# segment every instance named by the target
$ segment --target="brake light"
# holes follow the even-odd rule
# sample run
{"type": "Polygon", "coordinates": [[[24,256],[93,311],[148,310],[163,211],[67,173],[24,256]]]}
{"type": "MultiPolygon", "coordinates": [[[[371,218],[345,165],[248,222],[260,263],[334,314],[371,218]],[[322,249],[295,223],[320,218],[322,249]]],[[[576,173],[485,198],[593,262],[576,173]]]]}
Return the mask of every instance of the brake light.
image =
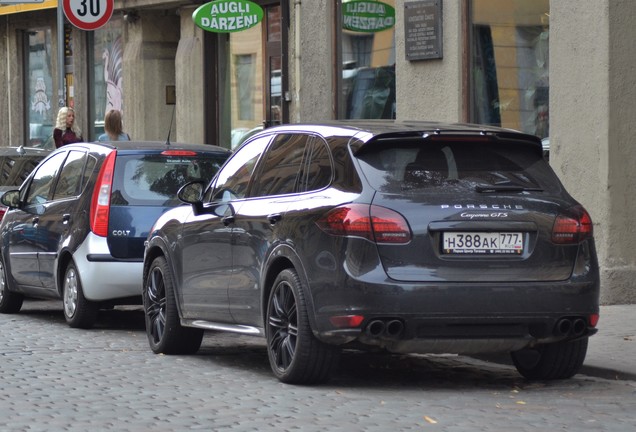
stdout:
{"type": "Polygon", "coordinates": [[[2,219],[5,214],[7,210],[7,208],[5,207],[0,207],[0,220],[2,219]]]}
{"type": "Polygon", "coordinates": [[[553,226],[552,235],[552,242],[559,244],[576,244],[587,238],[592,237],[593,231],[593,226],[591,218],[587,211],[581,206],[574,206],[566,212],[558,215],[553,226]]]}
{"type": "Polygon", "coordinates": [[[161,154],[167,156],[196,156],[197,153],[195,151],[179,150],[166,150],[161,153],[161,154]]]}
{"type": "Polygon", "coordinates": [[[98,176],[92,198],[90,215],[91,227],[92,232],[99,236],[106,237],[108,229],[109,218],[110,200],[116,155],[116,151],[112,151],[106,158],[98,176]]]}
{"type": "Polygon", "coordinates": [[[378,243],[401,244],[408,243],[411,239],[411,233],[408,225],[403,216],[392,210],[383,207],[358,204],[342,205],[332,210],[316,222],[319,228],[329,234],[336,236],[344,236],[361,237],[378,243]]]}

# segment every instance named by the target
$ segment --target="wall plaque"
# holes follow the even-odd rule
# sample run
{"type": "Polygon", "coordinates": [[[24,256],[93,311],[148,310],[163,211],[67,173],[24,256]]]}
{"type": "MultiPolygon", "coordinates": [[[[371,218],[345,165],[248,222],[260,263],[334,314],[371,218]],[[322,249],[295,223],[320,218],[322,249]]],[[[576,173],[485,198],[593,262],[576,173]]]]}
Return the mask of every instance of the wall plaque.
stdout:
{"type": "Polygon", "coordinates": [[[418,1],[404,2],[404,19],[406,60],[411,61],[418,60],[439,59],[443,57],[442,30],[442,0],[422,0],[418,1]]]}

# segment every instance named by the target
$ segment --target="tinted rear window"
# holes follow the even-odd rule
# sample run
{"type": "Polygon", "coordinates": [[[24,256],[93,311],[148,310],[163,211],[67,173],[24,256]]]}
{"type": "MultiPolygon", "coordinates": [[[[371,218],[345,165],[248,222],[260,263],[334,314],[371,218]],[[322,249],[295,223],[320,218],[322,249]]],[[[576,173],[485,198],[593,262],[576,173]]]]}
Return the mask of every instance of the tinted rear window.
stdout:
{"type": "Polygon", "coordinates": [[[180,203],[176,196],[178,189],[187,182],[197,180],[209,182],[227,158],[226,154],[187,156],[169,156],[158,154],[119,155],[116,162],[113,190],[111,201],[112,205],[176,205],[180,203]]]}
{"type": "Polygon", "coordinates": [[[382,147],[376,146],[364,152],[359,158],[365,177],[376,190],[389,193],[430,192],[440,193],[440,189],[461,191],[474,190],[478,186],[515,186],[555,192],[560,191],[561,185],[553,171],[537,149],[529,144],[513,143],[469,142],[420,143],[410,142],[405,143],[397,142],[382,147]]]}

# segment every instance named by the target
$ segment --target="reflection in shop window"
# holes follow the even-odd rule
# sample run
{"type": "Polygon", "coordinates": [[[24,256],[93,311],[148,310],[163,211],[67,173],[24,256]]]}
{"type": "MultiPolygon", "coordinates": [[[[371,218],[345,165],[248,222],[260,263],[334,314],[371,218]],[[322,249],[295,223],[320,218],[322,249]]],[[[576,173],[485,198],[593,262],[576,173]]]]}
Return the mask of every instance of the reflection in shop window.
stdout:
{"type": "Polygon", "coordinates": [[[254,107],[252,99],[252,93],[254,86],[255,72],[254,55],[248,54],[246,55],[235,55],[235,71],[236,75],[235,82],[242,84],[237,87],[238,93],[238,110],[239,120],[254,120],[254,107]]]}
{"type": "Polygon", "coordinates": [[[26,42],[27,46],[25,95],[28,99],[25,104],[27,107],[28,145],[34,147],[47,147],[54,148],[52,137],[56,114],[55,105],[53,97],[52,58],[51,40],[52,34],[50,27],[45,29],[34,29],[27,32],[26,42]]]}
{"type": "MultiPolygon", "coordinates": [[[[123,19],[114,16],[106,25],[92,32],[93,36],[93,85],[91,98],[93,102],[93,126],[92,136],[96,137],[103,133],[103,124],[105,113],[112,109],[124,112],[123,81],[123,60],[124,48],[122,30],[123,32],[123,19]]],[[[125,124],[125,114],[123,120],[125,124]]]]}
{"type": "Polygon", "coordinates": [[[549,70],[548,57],[549,35],[549,0],[536,0],[532,2],[521,0],[500,1],[496,0],[471,0],[472,41],[471,68],[471,121],[478,123],[488,124],[512,128],[536,135],[542,138],[549,136],[549,70]]]}
{"type": "MultiPolygon", "coordinates": [[[[339,86],[340,90],[338,105],[338,118],[357,119],[396,118],[395,81],[395,27],[375,32],[371,31],[356,31],[340,28],[339,39],[341,60],[339,76],[342,78],[339,86]]],[[[385,0],[381,3],[395,8],[395,0],[385,0]]],[[[341,10],[348,1],[344,0],[340,3],[341,10]]]]}

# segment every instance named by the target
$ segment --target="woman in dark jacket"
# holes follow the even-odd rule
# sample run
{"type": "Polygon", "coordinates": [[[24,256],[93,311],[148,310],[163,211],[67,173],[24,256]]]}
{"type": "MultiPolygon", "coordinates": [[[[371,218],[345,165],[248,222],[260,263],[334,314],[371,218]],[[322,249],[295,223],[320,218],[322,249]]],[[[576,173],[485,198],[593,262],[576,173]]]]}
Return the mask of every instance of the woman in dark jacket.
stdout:
{"type": "Polygon", "coordinates": [[[59,110],[53,135],[56,148],[60,147],[67,144],[84,141],[81,132],[81,131],[74,121],[75,119],[75,114],[73,109],[69,107],[64,107],[59,110]]]}

